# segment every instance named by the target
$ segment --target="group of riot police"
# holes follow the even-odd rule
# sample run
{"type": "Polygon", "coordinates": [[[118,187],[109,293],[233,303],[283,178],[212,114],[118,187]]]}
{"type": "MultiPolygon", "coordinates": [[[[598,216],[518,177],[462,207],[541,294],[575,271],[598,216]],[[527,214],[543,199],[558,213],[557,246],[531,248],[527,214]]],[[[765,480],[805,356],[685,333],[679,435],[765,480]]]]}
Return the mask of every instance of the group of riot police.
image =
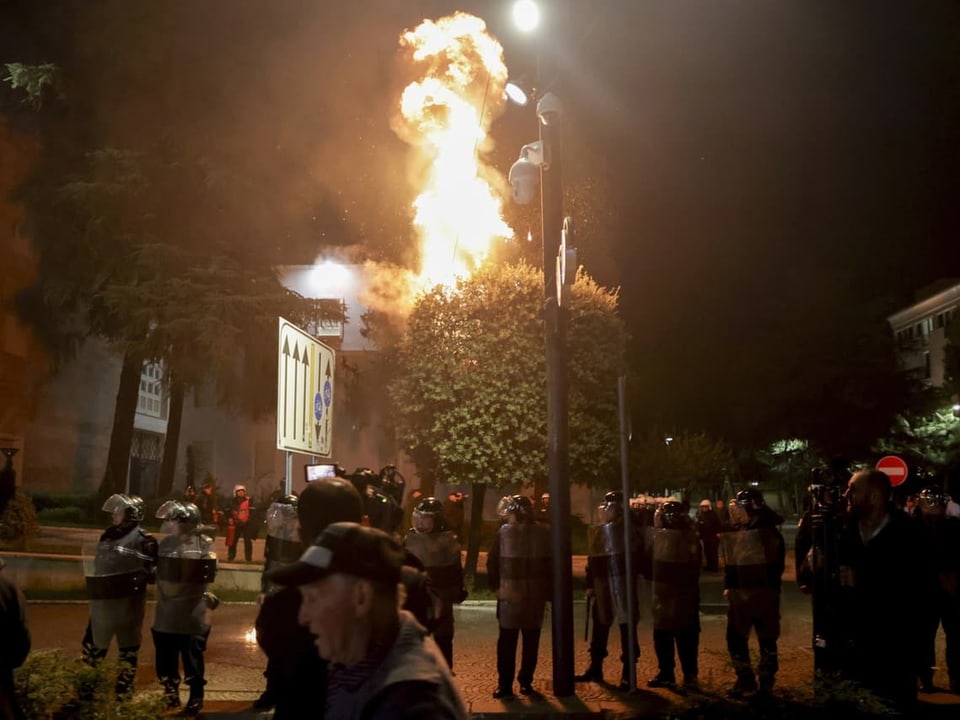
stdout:
{"type": "MultiPolygon", "coordinates": [[[[682,693],[699,689],[700,603],[700,573],[703,562],[703,549],[696,524],[686,504],[671,497],[658,504],[652,514],[645,504],[631,509],[631,531],[625,531],[626,510],[622,492],[608,492],[599,510],[600,524],[593,530],[586,570],[588,618],[593,623],[589,667],[575,678],[578,682],[603,682],[603,660],[607,654],[607,640],[614,621],[620,630],[621,688],[633,687],[640,647],[637,639],[638,609],[641,602],[649,603],[653,622],[653,647],[657,660],[657,673],[646,682],[648,687],[676,689],[682,693]],[[676,669],[678,660],[683,677],[678,684],[676,669]]],[[[724,593],[728,599],[727,647],[737,678],[729,693],[733,698],[772,690],[777,670],[777,642],[780,632],[780,577],[783,572],[785,552],[783,538],[778,528],[783,520],[767,506],[758,490],[751,488],[739,492],[731,505],[731,515],[720,536],[724,565],[724,593]],[[756,632],[760,646],[760,660],[754,675],[747,642],[752,630],[756,632]]]]}
{"type": "MultiPolygon", "coordinates": [[[[815,663],[819,678],[865,679],[850,668],[877,656],[893,626],[903,638],[892,658],[899,668],[899,694],[887,697],[897,709],[910,699],[909,684],[933,691],[934,639],[941,623],[947,638],[947,668],[952,692],[960,692],[960,603],[956,586],[960,570],[960,519],[948,511],[949,496],[933,486],[920,491],[914,517],[891,505],[889,478],[876,471],[863,471],[846,480],[819,477],[810,490],[811,505],[800,524],[795,551],[798,584],[812,595],[815,663]],[[889,606],[908,602],[910,610],[887,617],[872,615],[864,606],[889,606]],[[867,626],[856,638],[851,628],[867,626]]],[[[85,558],[91,617],[82,645],[86,661],[99,663],[115,636],[123,668],[115,684],[118,695],[130,693],[137,663],[147,584],[156,583],[158,601],[153,627],[157,674],[171,707],[179,706],[180,662],[190,695],[184,712],[194,715],[202,709],[208,614],[219,602],[207,589],[216,575],[216,556],[195,504],[169,500],[157,510],[165,537],[159,543],[141,528],[143,501],[135,496],[112,495],[102,507],[114,520],[85,558]]],[[[600,522],[590,533],[586,577],[590,664],[574,680],[603,682],[609,634],[615,623],[620,635],[620,686],[627,689],[636,683],[639,605],[649,605],[658,670],[645,684],[684,692],[698,689],[700,573],[704,563],[703,522],[690,516],[688,504],[669,498],[654,508],[629,506],[620,492],[610,491],[598,509],[600,522]]],[[[781,583],[786,554],[780,516],[765,504],[762,493],[752,486],[737,493],[722,520],[718,541],[727,611],[726,645],[736,678],[728,694],[735,699],[772,691],[777,674],[781,583]],[[760,659],[754,669],[747,640],[756,633],[760,659]]],[[[515,680],[524,696],[532,694],[546,603],[551,599],[551,540],[544,513],[526,495],[508,495],[497,508],[502,521],[487,557],[488,582],[497,597],[497,698],[511,698],[515,680]]],[[[360,494],[369,523],[401,539],[415,576],[427,578],[421,592],[411,583],[407,606],[432,633],[452,671],[455,606],[466,598],[459,534],[446,523],[442,501],[422,496],[412,510],[410,528],[402,533],[404,480],[392,467],[379,472],[340,473],[360,494]]],[[[303,547],[295,495],[279,497],[266,512],[265,572],[298,559],[303,547]]],[[[267,689],[255,708],[274,706],[271,666],[267,663],[267,689]]],[[[865,683],[881,695],[897,683],[865,683]]],[[[263,594],[274,591],[264,579],[263,594]]]]}
{"type": "Polygon", "coordinates": [[[134,495],[114,494],[107,499],[102,509],[111,514],[112,524],[101,535],[95,547],[83,549],[84,568],[90,605],[90,618],[82,643],[84,661],[95,665],[103,660],[114,637],[119,651],[120,669],[116,683],[118,698],[132,693],[141,640],[147,584],[156,584],[157,603],[151,630],[156,653],[155,662],[157,675],[169,707],[180,707],[181,662],[183,671],[182,681],[189,687],[189,697],[183,712],[188,715],[197,715],[203,707],[204,689],[204,653],[209,632],[208,611],[216,608],[220,601],[208,589],[216,576],[217,562],[212,539],[200,523],[200,512],[193,503],[170,500],[161,505],[156,514],[165,535],[160,542],[140,527],[144,514],[144,500],[134,495]]]}

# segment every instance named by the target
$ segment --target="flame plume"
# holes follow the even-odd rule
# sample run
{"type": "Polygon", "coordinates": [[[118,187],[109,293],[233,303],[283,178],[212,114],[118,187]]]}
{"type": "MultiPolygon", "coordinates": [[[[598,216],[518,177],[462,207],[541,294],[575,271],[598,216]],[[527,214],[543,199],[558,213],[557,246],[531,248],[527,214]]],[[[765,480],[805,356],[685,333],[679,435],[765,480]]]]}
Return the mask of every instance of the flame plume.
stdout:
{"type": "Polygon", "coordinates": [[[507,72],[500,43],[488,33],[485,22],[477,17],[459,12],[436,21],[426,20],[400,37],[400,46],[406,51],[417,79],[405,87],[400,98],[399,117],[394,120],[394,131],[415,150],[414,183],[422,190],[414,202],[414,223],[420,244],[419,287],[441,284],[452,285],[457,277],[467,275],[484,261],[495,238],[512,238],[513,232],[503,219],[501,193],[494,189],[503,187],[503,177],[483,160],[493,147],[487,133],[492,122],[503,110],[507,72]]]}

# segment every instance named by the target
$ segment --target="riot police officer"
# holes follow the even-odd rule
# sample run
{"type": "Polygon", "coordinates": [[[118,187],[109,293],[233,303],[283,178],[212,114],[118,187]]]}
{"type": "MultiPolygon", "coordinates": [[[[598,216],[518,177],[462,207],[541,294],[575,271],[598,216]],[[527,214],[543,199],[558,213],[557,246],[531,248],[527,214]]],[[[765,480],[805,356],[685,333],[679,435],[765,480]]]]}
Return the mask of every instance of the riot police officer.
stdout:
{"type": "Polygon", "coordinates": [[[653,638],[658,664],[658,674],[647,683],[651,687],[674,687],[675,681],[674,644],[684,678],[684,689],[695,690],[698,686],[698,655],[700,628],[699,615],[699,580],[701,564],[701,548],[694,523],[679,501],[667,501],[655,512],[652,554],[653,638]]]}
{"type": "Polygon", "coordinates": [[[87,663],[96,664],[106,656],[112,638],[116,637],[121,665],[116,684],[117,695],[132,692],[140,648],[146,599],[146,586],[155,581],[158,546],[156,539],[139,527],[143,517],[143,500],[135,495],[115,494],[106,499],[102,509],[112,515],[112,524],[101,535],[95,548],[83,553],[87,589],[90,602],[90,617],[82,643],[82,657],[87,663]]]}
{"type": "Polygon", "coordinates": [[[261,584],[261,592],[267,592],[271,587],[266,578],[266,573],[275,567],[297,561],[302,553],[302,545],[300,539],[297,512],[298,499],[296,495],[285,495],[271,504],[267,511],[265,518],[267,529],[264,550],[265,564],[261,584]]]}
{"type": "Polygon", "coordinates": [[[523,636],[520,669],[516,675],[522,695],[534,694],[532,683],[538,657],[540,636],[546,603],[551,593],[551,574],[550,567],[551,549],[549,527],[534,521],[534,507],[529,497],[522,495],[511,495],[501,500],[498,510],[505,523],[499,528],[497,536],[488,554],[487,569],[490,587],[497,595],[497,614],[499,625],[497,648],[498,685],[493,694],[494,698],[513,697],[513,683],[516,666],[516,651],[521,632],[523,636]]]}
{"type": "Polygon", "coordinates": [[[453,648],[454,626],[453,605],[463,602],[467,596],[463,574],[460,542],[456,534],[446,526],[442,503],[434,497],[428,497],[421,500],[414,510],[412,516],[412,527],[405,536],[403,543],[406,550],[414,555],[422,564],[440,601],[438,613],[433,631],[434,638],[451,670],[453,669],[453,648]]]}
{"type": "Polygon", "coordinates": [[[754,692],[769,693],[773,688],[778,667],[777,644],[780,632],[780,603],[781,579],[785,565],[785,543],[778,528],[783,519],[767,506],[760,491],[752,487],[739,491],[729,508],[730,526],[720,537],[724,561],[724,594],[728,599],[727,647],[738,679],[728,694],[737,699],[754,692]],[[751,665],[748,641],[751,629],[756,629],[760,651],[756,677],[751,665]]]}
{"type": "MultiPolygon", "coordinates": [[[[603,682],[603,661],[607,654],[607,646],[611,626],[615,621],[620,629],[622,671],[621,686],[626,689],[630,683],[629,642],[634,644],[634,658],[639,658],[640,651],[637,636],[638,615],[636,605],[630,618],[627,606],[627,586],[630,581],[627,577],[623,515],[624,511],[623,492],[611,491],[606,494],[599,508],[600,526],[593,528],[590,553],[587,560],[586,575],[587,592],[593,596],[592,633],[589,651],[591,660],[587,671],[574,677],[577,682],[603,682]]],[[[629,549],[632,554],[635,581],[639,570],[641,546],[638,533],[634,533],[634,538],[629,549]]]]}
{"type": "Polygon", "coordinates": [[[207,590],[217,574],[217,559],[213,547],[213,539],[202,532],[199,510],[195,505],[174,500],[164,503],[158,510],[156,516],[164,521],[161,528],[168,535],[160,542],[157,572],[157,602],[152,630],[156,652],[156,671],[170,707],[179,707],[180,701],[178,688],[180,684],[179,661],[183,663],[183,681],[188,685],[190,692],[184,714],[195,715],[202,709],[204,693],[204,654],[209,633],[208,611],[216,608],[220,601],[207,590]]]}
{"type": "Polygon", "coordinates": [[[951,692],[960,692],[960,594],[957,589],[960,576],[960,519],[946,516],[948,497],[939,487],[926,487],[918,495],[919,514],[916,519],[922,536],[930,553],[934,573],[931,573],[931,603],[923,609],[921,619],[921,642],[919,678],[922,692],[934,692],[933,674],[936,658],[935,642],[938,626],[942,624],[946,642],[946,662],[951,692]]]}
{"type": "MultiPolygon", "coordinates": [[[[261,595],[259,599],[262,606],[265,595],[274,590],[275,586],[267,580],[267,573],[272,569],[298,560],[302,551],[302,545],[300,539],[300,529],[297,512],[298,498],[294,495],[284,495],[271,504],[267,511],[265,519],[267,530],[265,542],[265,563],[261,581],[261,595]]],[[[260,711],[274,707],[278,693],[278,687],[282,684],[283,676],[282,664],[273,657],[268,657],[267,665],[264,672],[266,687],[262,694],[253,704],[253,709],[260,711]]]]}

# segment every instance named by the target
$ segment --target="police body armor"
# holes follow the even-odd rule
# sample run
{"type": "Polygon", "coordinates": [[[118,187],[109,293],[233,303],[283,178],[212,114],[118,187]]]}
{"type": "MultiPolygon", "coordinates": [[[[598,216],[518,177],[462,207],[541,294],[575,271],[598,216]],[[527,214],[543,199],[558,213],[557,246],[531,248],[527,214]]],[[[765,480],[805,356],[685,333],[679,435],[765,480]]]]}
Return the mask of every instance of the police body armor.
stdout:
{"type": "Polygon", "coordinates": [[[505,524],[498,530],[498,541],[500,545],[501,574],[498,605],[498,615],[501,626],[506,629],[532,628],[541,626],[546,603],[550,593],[550,541],[548,528],[532,521],[513,524],[505,524]]]}
{"type": "Polygon", "coordinates": [[[217,569],[217,559],[213,547],[213,540],[208,536],[192,532],[185,535],[170,535],[160,542],[157,572],[157,588],[158,598],[153,628],[160,632],[183,634],[205,634],[209,628],[206,618],[209,603],[204,594],[215,578],[217,569]]]}
{"type": "Polygon", "coordinates": [[[780,587],[780,577],[776,570],[778,564],[776,534],[771,528],[755,528],[729,531],[721,534],[721,541],[727,573],[728,588],[748,590],[769,587],[780,587]]]}
{"type": "Polygon", "coordinates": [[[299,527],[295,507],[285,503],[273,503],[268,509],[266,517],[267,533],[265,544],[265,572],[278,566],[288,564],[298,560],[303,550],[299,534],[299,527]]]}
{"type": "Polygon", "coordinates": [[[116,540],[103,540],[96,544],[83,546],[83,563],[88,596],[90,600],[90,621],[94,647],[108,649],[112,637],[116,635],[119,648],[139,646],[146,599],[146,586],[155,559],[143,551],[144,535],[138,526],[134,526],[129,532],[116,540]]]}
{"type": "Polygon", "coordinates": [[[700,550],[698,538],[692,529],[687,530],[658,528],[653,531],[652,570],[652,604],[654,628],[664,630],[682,630],[699,626],[699,580],[700,550]]]}
{"type": "Polygon", "coordinates": [[[591,547],[593,551],[589,558],[593,583],[598,621],[606,625],[628,623],[627,597],[626,558],[624,551],[624,525],[621,520],[594,527],[591,547]]]}
{"type": "Polygon", "coordinates": [[[462,589],[461,546],[455,533],[449,530],[433,533],[410,530],[404,538],[404,546],[422,562],[434,588],[445,604],[456,602],[462,589]]]}

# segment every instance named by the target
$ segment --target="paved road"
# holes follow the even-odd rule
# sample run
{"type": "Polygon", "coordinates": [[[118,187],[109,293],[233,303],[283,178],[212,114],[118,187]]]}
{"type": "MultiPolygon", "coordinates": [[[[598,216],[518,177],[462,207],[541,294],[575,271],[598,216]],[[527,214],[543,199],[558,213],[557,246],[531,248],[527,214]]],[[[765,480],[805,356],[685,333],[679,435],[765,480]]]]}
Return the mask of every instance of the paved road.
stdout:
{"type": "MultiPolygon", "coordinates": [[[[495,655],[497,627],[493,602],[468,602],[456,609],[455,670],[458,687],[476,717],[515,716],[526,718],[558,714],[594,716],[598,710],[621,717],[660,717],[690,701],[666,690],[648,690],[644,684],[656,671],[649,621],[643,618],[640,631],[641,653],[638,669],[641,690],[631,695],[594,683],[576,685],[576,696],[562,701],[550,695],[552,678],[550,618],[545,625],[534,686],[544,694],[541,698],[518,698],[508,701],[493,700],[491,693],[496,684],[495,655]]],[[[207,652],[207,717],[258,717],[248,709],[264,687],[262,671],[266,661],[251,636],[257,609],[254,604],[224,603],[212,614],[212,629],[207,652]]],[[[809,603],[788,576],[785,581],[782,603],[782,628],[778,693],[809,696],[813,662],[810,648],[811,626],[809,603]]],[[[76,657],[89,609],[85,602],[59,603],[34,602],[28,606],[28,618],[33,635],[35,651],[59,648],[76,657]]],[[[734,678],[724,646],[725,618],[722,614],[702,614],[700,681],[706,696],[721,696],[734,678]]],[[[149,631],[145,631],[137,682],[138,689],[156,688],[154,653],[149,631]]],[[[580,672],[588,662],[587,644],[583,639],[584,605],[578,602],[574,607],[575,629],[575,667],[580,672]]],[[[719,575],[704,575],[700,585],[705,603],[721,603],[719,575]]],[[[605,670],[608,680],[619,681],[618,638],[614,630],[605,670]]],[[[946,695],[933,698],[938,703],[960,703],[960,698],[946,695]]],[[[151,626],[154,604],[149,603],[144,628],[151,626]]],[[[939,670],[936,678],[939,685],[946,685],[945,671],[939,670]]],[[[943,658],[943,638],[940,634],[938,657],[943,658]]],[[[960,717],[960,705],[950,707],[960,717]]]]}

